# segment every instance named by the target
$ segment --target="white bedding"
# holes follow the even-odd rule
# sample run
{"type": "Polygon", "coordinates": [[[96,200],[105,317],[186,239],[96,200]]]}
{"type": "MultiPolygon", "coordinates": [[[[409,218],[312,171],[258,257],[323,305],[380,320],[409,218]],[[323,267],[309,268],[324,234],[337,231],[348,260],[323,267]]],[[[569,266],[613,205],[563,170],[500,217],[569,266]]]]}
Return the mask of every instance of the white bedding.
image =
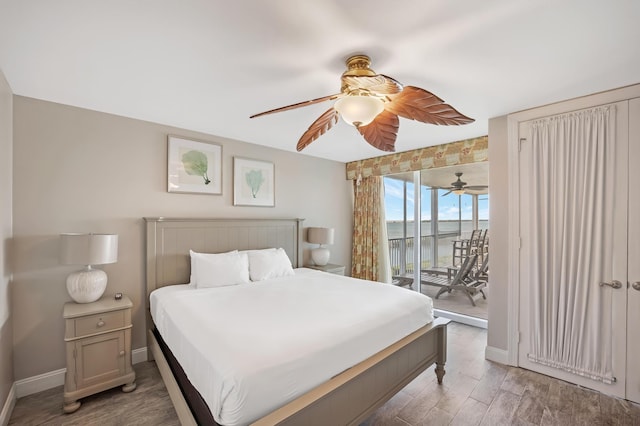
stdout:
{"type": "Polygon", "coordinates": [[[224,287],[197,289],[189,285],[167,286],[154,291],[150,298],[151,313],[156,327],[184,370],[188,378],[205,400],[218,423],[230,426],[247,424],[265,415],[434,320],[431,299],[421,294],[391,285],[369,282],[302,268],[295,270],[295,275],[257,282],[224,287]]]}

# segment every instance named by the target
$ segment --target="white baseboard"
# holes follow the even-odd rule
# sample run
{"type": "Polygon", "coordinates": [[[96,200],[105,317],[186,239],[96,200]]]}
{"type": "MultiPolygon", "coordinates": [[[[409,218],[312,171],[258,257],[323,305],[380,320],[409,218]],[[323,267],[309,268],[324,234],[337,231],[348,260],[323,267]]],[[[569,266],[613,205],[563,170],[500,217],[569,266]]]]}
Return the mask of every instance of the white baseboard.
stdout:
{"type": "Polygon", "coordinates": [[[0,413],[0,425],[4,426],[8,425],[15,403],[17,399],[16,394],[16,387],[14,383],[11,388],[6,400],[0,413]]]}
{"type": "Polygon", "coordinates": [[[485,351],[485,359],[503,364],[509,365],[508,352],[509,351],[489,346],[486,346],[485,351]]]}
{"type": "Polygon", "coordinates": [[[138,364],[136,363],[146,362],[148,359],[147,346],[142,348],[132,350],[132,364],[138,364]]]}
{"type": "MultiPolygon", "coordinates": [[[[66,368],[53,371],[16,381],[14,384],[16,398],[19,398],[46,390],[50,389],[54,387],[63,385],[65,378],[66,368]]],[[[132,350],[132,364],[135,364],[147,361],[147,347],[132,350]]]]}
{"type": "Polygon", "coordinates": [[[480,328],[487,329],[488,327],[488,321],[484,319],[469,316],[449,311],[445,311],[437,309],[433,310],[435,316],[450,319],[453,321],[464,324],[480,328]]]}
{"type": "Polygon", "coordinates": [[[61,369],[45,373],[16,381],[15,383],[17,399],[19,398],[58,386],[63,385],[65,376],[66,368],[61,369]]]}

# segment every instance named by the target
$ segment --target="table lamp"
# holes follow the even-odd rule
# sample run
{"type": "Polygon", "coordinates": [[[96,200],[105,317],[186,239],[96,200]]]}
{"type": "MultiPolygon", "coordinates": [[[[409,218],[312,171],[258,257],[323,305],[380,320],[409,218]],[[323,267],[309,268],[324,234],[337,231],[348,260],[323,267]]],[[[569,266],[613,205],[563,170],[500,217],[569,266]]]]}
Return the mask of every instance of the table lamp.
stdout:
{"type": "Polygon", "coordinates": [[[324,266],[328,263],[330,256],[329,248],[323,247],[321,246],[333,244],[334,240],[334,228],[308,227],[307,242],[314,244],[319,244],[319,247],[311,250],[311,258],[316,265],[324,266]]]}
{"type": "Polygon", "coordinates": [[[76,303],[89,303],[98,300],[104,293],[107,283],[107,275],[103,270],[91,268],[95,265],[108,264],[117,262],[118,240],[118,235],[114,234],[70,233],[60,235],[60,259],[62,264],[77,265],[86,265],[85,269],[69,274],[66,282],[68,293],[76,303]]]}

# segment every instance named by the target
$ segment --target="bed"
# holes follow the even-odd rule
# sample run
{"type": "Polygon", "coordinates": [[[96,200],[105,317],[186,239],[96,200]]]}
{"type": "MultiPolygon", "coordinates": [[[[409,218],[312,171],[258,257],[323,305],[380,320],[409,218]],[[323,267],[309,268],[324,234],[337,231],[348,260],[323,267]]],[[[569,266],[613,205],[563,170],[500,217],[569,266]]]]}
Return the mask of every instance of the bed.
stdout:
{"type": "MultiPolygon", "coordinates": [[[[434,362],[438,383],[442,382],[446,357],[446,320],[437,319],[399,339],[375,349],[369,357],[345,369],[333,366],[339,370],[321,380],[317,377],[314,385],[281,406],[276,405],[265,412],[253,424],[261,425],[274,424],[358,424],[434,362]]],[[[295,268],[302,265],[302,219],[266,219],[262,220],[145,218],[147,229],[147,296],[162,288],[154,294],[172,293],[165,303],[169,310],[176,309],[181,299],[194,296],[180,284],[191,282],[189,250],[205,253],[220,253],[235,249],[246,250],[282,247],[295,268]]],[[[216,424],[211,414],[202,418],[202,412],[207,410],[207,404],[189,380],[185,380],[184,371],[157,328],[165,328],[167,340],[175,339],[167,330],[167,321],[161,320],[156,328],[148,309],[148,347],[157,364],[182,424],[216,424]]],[[[291,280],[298,277],[285,277],[284,281],[266,280],[260,290],[253,284],[225,288],[221,293],[252,291],[265,291],[258,297],[268,298],[270,294],[294,288],[291,280]]],[[[322,285],[313,283],[321,276],[330,274],[304,269],[296,270],[296,274],[303,276],[309,287],[322,285]]],[[[307,360],[306,370],[318,370],[330,363],[307,360]]],[[[390,286],[380,284],[372,286],[379,291],[410,292],[390,286]]],[[[335,284],[327,284],[327,288],[340,285],[340,281],[350,278],[334,276],[335,284]]],[[[341,359],[363,345],[356,345],[337,357],[341,359]]],[[[173,345],[187,370],[191,368],[180,355],[180,345],[173,345]]],[[[207,293],[203,292],[194,298],[205,303],[207,293]]],[[[246,424],[246,418],[238,417],[238,424],[246,424]]],[[[215,351],[201,359],[215,358],[215,351]]],[[[321,335],[322,329],[316,328],[314,334],[321,335]]],[[[382,325],[376,325],[376,330],[381,330],[382,325]]],[[[211,303],[220,297],[216,294],[211,303]]],[[[192,348],[188,354],[197,353],[192,348]]],[[[154,312],[156,319],[161,314],[154,312]]]]}

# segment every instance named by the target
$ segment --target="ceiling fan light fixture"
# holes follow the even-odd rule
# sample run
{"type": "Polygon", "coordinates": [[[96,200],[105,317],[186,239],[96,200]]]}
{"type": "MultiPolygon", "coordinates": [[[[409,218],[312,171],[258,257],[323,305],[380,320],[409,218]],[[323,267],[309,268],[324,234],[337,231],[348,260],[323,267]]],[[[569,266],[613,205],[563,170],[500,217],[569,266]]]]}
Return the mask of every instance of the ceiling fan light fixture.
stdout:
{"type": "Polygon", "coordinates": [[[334,105],[335,109],[346,123],[355,127],[364,126],[371,123],[384,109],[383,101],[375,97],[364,95],[350,95],[337,100],[334,105]]]}
{"type": "Polygon", "coordinates": [[[367,55],[357,54],[346,59],[347,70],[342,74],[340,81],[340,92],[258,113],[251,116],[253,118],[312,105],[331,100],[337,102],[317,118],[302,135],[295,146],[298,153],[328,131],[339,121],[339,115],[348,124],[354,126],[369,145],[385,152],[394,152],[399,126],[399,117],[437,125],[461,125],[475,121],[463,115],[432,93],[418,87],[404,86],[393,78],[377,73],[370,68],[371,61],[367,55]]]}
{"type": "Polygon", "coordinates": [[[460,196],[460,195],[464,195],[465,194],[465,190],[463,189],[457,189],[452,191],[453,193],[460,196]]]}

